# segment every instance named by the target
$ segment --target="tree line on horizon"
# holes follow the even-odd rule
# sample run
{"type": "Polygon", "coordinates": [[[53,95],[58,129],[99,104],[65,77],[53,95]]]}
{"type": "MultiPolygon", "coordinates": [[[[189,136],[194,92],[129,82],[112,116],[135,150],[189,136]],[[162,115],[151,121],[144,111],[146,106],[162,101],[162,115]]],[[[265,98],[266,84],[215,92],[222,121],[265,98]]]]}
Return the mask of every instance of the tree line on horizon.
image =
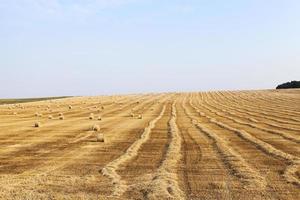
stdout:
{"type": "Polygon", "coordinates": [[[290,81],[292,82],[287,82],[279,85],[275,88],[277,89],[283,89],[296,88],[300,88],[300,81],[290,81]]]}

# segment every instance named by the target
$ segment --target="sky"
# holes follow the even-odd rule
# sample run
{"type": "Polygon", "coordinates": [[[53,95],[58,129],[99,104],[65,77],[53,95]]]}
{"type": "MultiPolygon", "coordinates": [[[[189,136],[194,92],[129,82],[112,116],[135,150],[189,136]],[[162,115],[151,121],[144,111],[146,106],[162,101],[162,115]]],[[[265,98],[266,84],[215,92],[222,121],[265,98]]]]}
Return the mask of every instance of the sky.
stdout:
{"type": "Polygon", "coordinates": [[[263,89],[274,88],[280,83],[300,79],[300,0],[294,0],[159,0],[0,0],[0,98],[82,95],[122,94],[156,92],[263,89]]]}

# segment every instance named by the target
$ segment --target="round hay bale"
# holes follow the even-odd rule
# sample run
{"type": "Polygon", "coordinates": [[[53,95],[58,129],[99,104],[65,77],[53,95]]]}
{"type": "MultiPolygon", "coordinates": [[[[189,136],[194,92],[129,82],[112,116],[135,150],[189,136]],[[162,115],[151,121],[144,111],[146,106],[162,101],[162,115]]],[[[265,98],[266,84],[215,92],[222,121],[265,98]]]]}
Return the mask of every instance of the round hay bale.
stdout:
{"type": "Polygon", "coordinates": [[[41,127],[41,123],[39,122],[35,122],[34,125],[34,127],[41,127]]]}
{"type": "Polygon", "coordinates": [[[94,114],[92,112],[89,117],[90,120],[94,119],[94,114]]]}
{"type": "Polygon", "coordinates": [[[99,142],[104,142],[104,134],[102,133],[97,133],[96,136],[96,141],[99,142]]]}
{"type": "Polygon", "coordinates": [[[100,126],[96,124],[95,123],[92,127],[92,130],[95,131],[100,131],[100,126]]]}

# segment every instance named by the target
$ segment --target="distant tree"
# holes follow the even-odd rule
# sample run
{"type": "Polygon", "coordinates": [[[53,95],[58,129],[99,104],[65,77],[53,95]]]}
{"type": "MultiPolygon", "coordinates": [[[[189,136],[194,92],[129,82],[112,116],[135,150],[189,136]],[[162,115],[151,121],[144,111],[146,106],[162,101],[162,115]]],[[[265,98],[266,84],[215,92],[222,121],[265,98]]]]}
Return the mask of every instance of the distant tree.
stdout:
{"type": "Polygon", "coordinates": [[[300,88],[300,81],[290,81],[292,82],[287,82],[279,85],[275,88],[277,89],[283,89],[296,88],[300,88]]]}

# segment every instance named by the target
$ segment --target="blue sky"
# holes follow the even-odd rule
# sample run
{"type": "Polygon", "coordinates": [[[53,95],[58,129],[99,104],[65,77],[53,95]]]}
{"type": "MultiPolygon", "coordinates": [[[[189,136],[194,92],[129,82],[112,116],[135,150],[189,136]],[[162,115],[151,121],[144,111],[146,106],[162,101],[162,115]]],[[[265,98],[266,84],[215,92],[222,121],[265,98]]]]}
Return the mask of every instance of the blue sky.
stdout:
{"type": "Polygon", "coordinates": [[[175,91],[196,91],[274,88],[279,83],[300,78],[300,0],[294,0],[184,0],[0,0],[0,98],[13,97],[26,97],[72,95],[91,95],[148,92],[175,91]]]}

